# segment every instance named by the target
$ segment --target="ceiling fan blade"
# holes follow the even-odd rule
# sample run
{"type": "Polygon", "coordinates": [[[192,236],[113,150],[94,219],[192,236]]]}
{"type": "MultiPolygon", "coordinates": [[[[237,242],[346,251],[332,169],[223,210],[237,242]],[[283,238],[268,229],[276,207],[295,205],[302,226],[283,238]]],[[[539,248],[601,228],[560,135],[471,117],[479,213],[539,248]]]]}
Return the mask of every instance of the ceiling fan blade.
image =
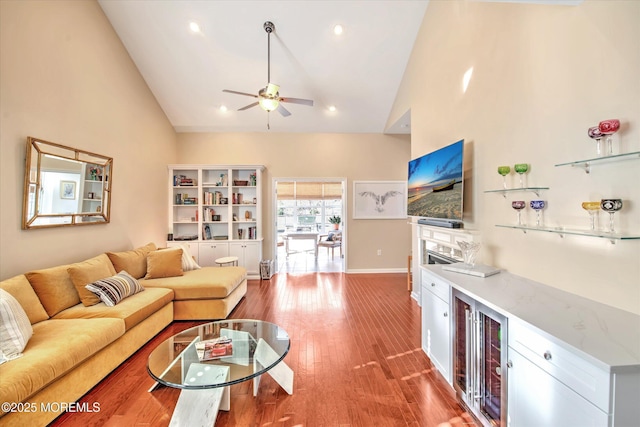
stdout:
{"type": "Polygon", "coordinates": [[[278,93],[279,87],[278,85],[272,83],[268,83],[267,87],[266,88],[266,92],[264,92],[268,95],[274,96],[275,95],[278,93]]]}
{"type": "Polygon", "coordinates": [[[258,105],[259,103],[260,102],[255,102],[239,109],[237,110],[239,111],[243,111],[258,105]]]}
{"type": "Polygon", "coordinates": [[[254,94],[247,93],[243,92],[236,91],[224,89],[223,92],[224,92],[241,95],[250,96],[256,98],[258,98],[258,95],[254,94]]]}
{"type": "Polygon", "coordinates": [[[281,102],[285,102],[305,105],[312,106],[314,105],[314,101],[313,100],[297,98],[281,97],[280,100],[281,102]]]}
{"type": "Polygon", "coordinates": [[[278,104],[277,111],[284,117],[290,116],[291,114],[282,104],[278,104]]]}

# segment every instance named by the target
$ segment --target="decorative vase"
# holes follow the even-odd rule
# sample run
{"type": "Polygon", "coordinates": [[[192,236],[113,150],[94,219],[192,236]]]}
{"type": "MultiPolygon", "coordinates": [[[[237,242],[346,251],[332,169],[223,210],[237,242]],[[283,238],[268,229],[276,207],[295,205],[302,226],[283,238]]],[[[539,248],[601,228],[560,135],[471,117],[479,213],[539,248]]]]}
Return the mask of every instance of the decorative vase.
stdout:
{"type": "Polygon", "coordinates": [[[459,241],[458,244],[461,250],[463,256],[463,260],[464,264],[468,265],[471,267],[475,267],[475,262],[476,256],[480,248],[481,244],[476,242],[459,241]]]}

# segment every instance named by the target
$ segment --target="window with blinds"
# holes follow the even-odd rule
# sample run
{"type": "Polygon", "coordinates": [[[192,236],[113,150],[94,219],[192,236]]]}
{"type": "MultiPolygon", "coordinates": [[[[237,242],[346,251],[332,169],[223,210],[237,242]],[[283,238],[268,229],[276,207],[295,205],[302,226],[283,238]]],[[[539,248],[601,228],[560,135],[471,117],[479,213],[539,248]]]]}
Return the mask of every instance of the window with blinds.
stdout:
{"type": "Polygon", "coordinates": [[[306,181],[296,182],[285,182],[277,181],[277,196],[278,200],[334,200],[342,198],[342,182],[310,182],[306,181]]]}

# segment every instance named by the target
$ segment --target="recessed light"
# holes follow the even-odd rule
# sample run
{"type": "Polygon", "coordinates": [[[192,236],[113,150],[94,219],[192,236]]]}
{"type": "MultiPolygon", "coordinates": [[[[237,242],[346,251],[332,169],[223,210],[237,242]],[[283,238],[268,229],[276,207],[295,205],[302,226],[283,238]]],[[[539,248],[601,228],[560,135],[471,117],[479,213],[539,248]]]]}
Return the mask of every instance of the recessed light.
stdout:
{"type": "Polygon", "coordinates": [[[220,111],[222,112],[226,112],[228,110],[226,106],[225,105],[221,105],[219,108],[220,111]]]}
{"type": "Polygon", "coordinates": [[[328,107],[329,111],[334,112],[336,111],[336,107],[333,105],[332,105],[328,107]]]}
{"type": "Polygon", "coordinates": [[[193,33],[198,33],[200,32],[200,28],[198,24],[199,23],[194,22],[190,22],[189,27],[193,33]]]}
{"type": "Polygon", "coordinates": [[[335,25],[333,30],[335,35],[341,35],[343,33],[343,29],[342,25],[338,24],[336,25],[335,25]]]}

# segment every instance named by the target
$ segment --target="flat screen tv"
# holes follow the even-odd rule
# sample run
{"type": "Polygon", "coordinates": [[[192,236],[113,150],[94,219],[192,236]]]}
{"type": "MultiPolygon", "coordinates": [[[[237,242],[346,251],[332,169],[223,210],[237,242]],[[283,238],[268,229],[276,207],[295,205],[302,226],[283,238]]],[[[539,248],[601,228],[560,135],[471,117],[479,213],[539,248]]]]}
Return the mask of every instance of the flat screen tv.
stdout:
{"type": "Polygon", "coordinates": [[[447,220],[461,222],[463,214],[463,161],[464,139],[412,160],[408,163],[408,188],[407,211],[409,216],[447,220]]]}

